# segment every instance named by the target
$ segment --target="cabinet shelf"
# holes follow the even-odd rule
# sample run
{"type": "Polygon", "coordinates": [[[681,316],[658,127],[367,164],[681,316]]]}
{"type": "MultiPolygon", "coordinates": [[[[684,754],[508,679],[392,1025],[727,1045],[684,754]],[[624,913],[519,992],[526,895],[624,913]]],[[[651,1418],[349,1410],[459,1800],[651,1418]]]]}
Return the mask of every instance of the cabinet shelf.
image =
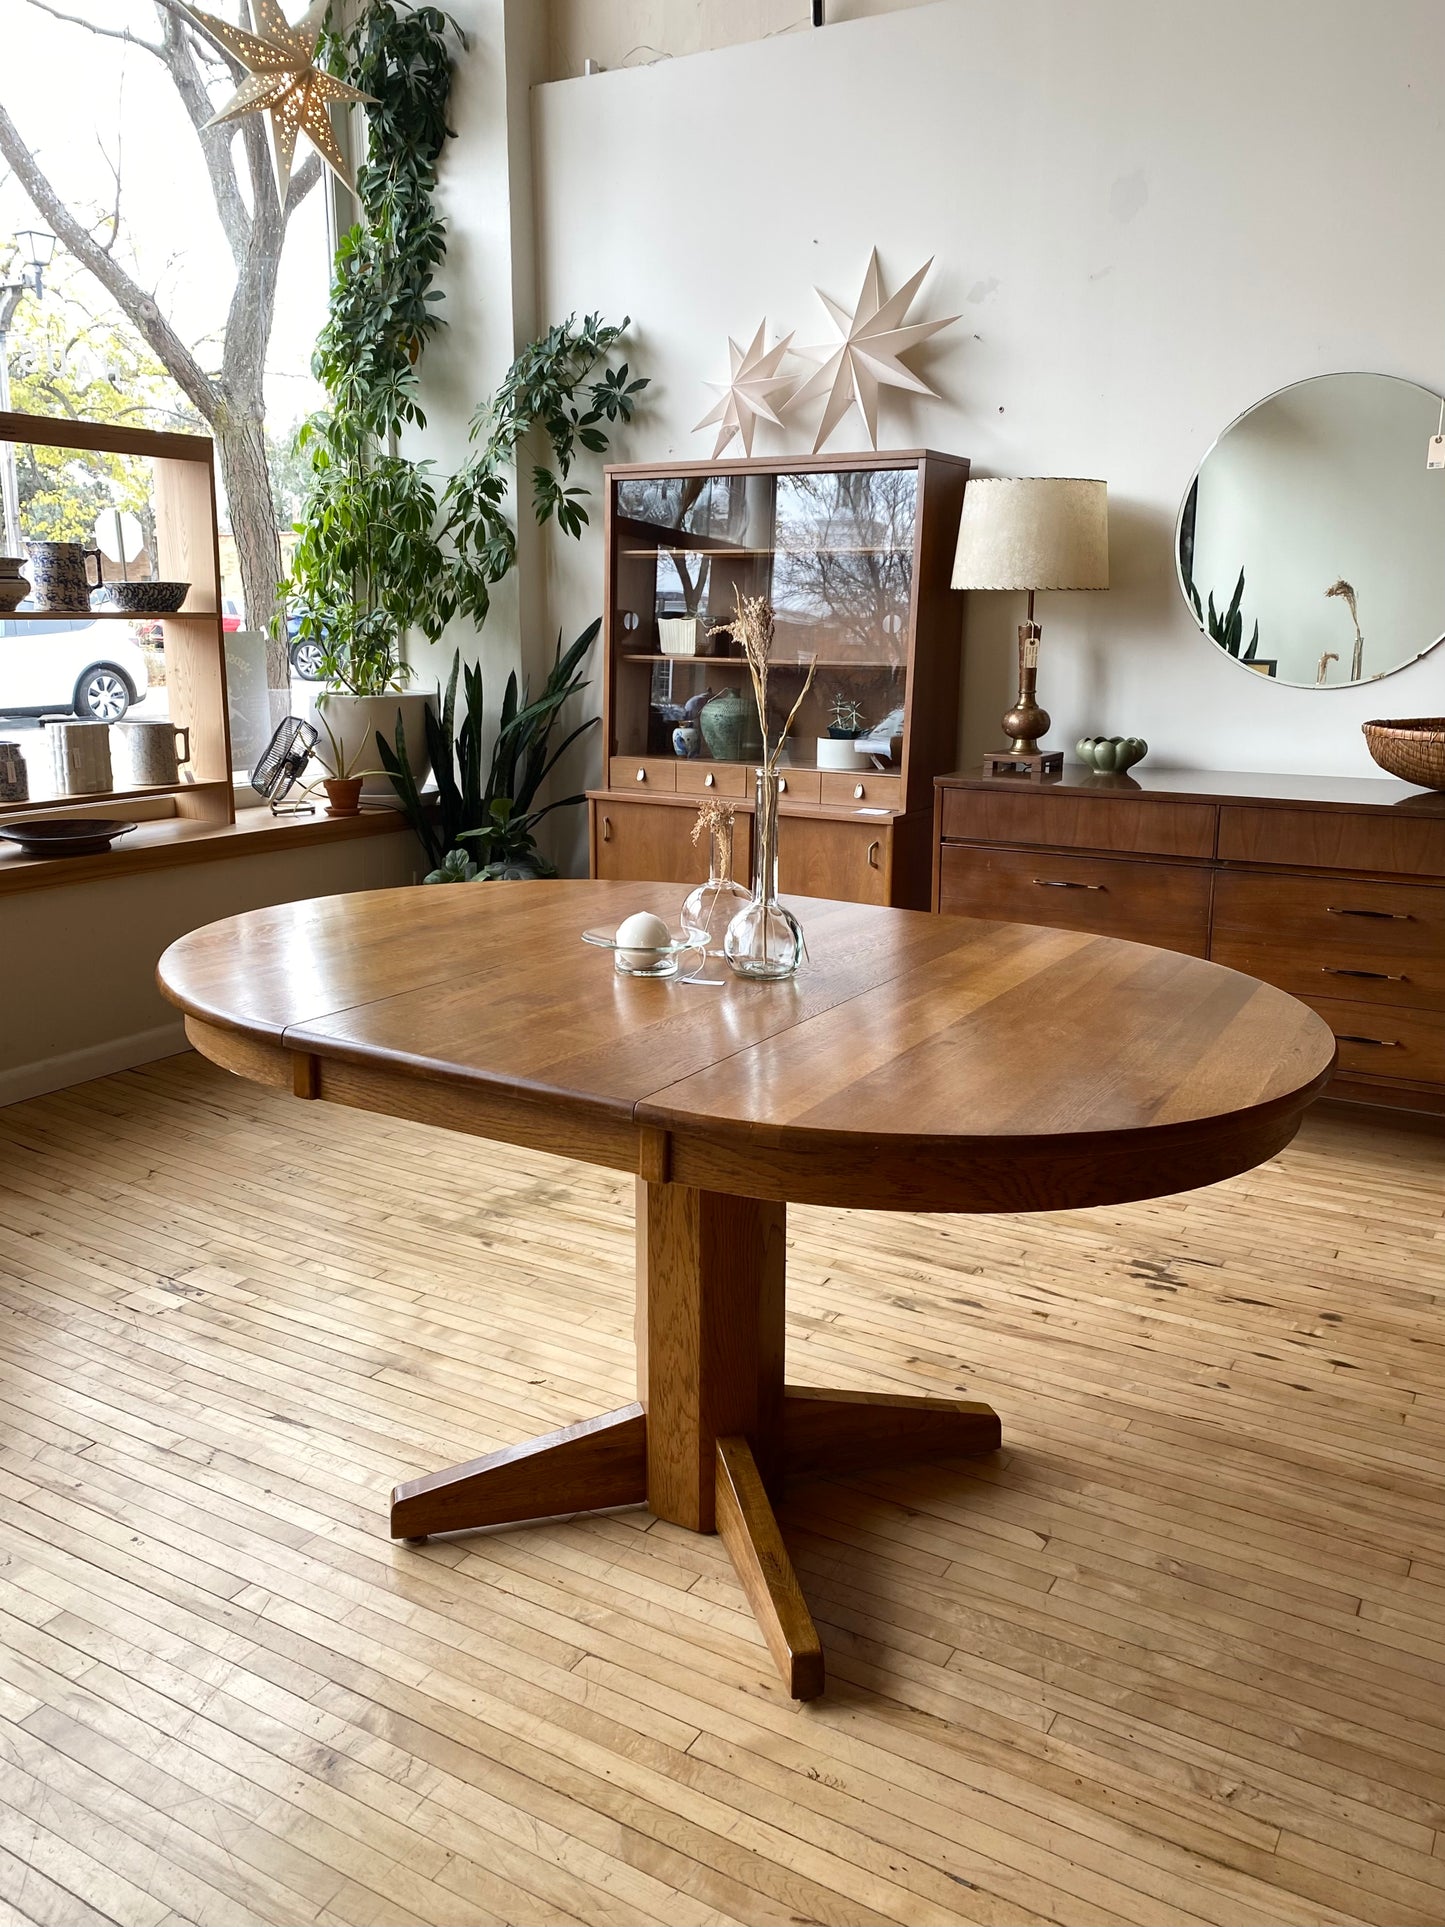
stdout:
{"type": "Polygon", "coordinates": [[[21,622],[96,621],[150,622],[183,619],[217,622],[221,619],[219,611],[190,609],[155,611],[125,611],[106,608],[86,610],[34,610],[18,609],[0,612],[0,620],[21,622]]]}
{"type": "Polygon", "coordinates": [[[129,802],[169,797],[209,799],[222,792],[229,795],[230,783],[217,780],[208,782],[181,782],[171,785],[114,789],[101,792],[86,792],[32,799],[26,802],[0,802],[0,822],[59,812],[78,812],[90,810],[97,814],[114,813],[114,807],[129,802]]]}
{"type": "MultiPolygon", "coordinates": [[[[891,661],[845,658],[808,657],[801,661],[775,656],[769,660],[770,674],[784,671],[805,672],[812,661],[818,669],[839,668],[860,671],[879,672],[898,671],[906,667],[902,659],[891,661]]],[[[658,663],[692,665],[746,671],[748,663],[740,657],[665,654],[628,651],[619,658],[627,662],[654,664],[658,663]]]]}

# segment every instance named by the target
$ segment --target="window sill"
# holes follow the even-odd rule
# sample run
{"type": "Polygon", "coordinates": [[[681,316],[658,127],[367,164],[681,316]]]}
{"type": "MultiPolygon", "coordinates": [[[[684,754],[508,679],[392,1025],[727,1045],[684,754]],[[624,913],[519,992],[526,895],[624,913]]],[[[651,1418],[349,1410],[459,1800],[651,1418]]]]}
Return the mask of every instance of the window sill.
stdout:
{"type": "Polygon", "coordinates": [[[329,818],[319,811],[315,817],[275,818],[266,809],[243,810],[234,824],[215,824],[173,817],[147,821],[104,853],[90,857],[28,858],[18,854],[0,855],[0,893],[114,878],[207,861],[285,851],[379,836],[411,833],[405,818],[397,809],[377,809],[353,818],[329,818]]]}

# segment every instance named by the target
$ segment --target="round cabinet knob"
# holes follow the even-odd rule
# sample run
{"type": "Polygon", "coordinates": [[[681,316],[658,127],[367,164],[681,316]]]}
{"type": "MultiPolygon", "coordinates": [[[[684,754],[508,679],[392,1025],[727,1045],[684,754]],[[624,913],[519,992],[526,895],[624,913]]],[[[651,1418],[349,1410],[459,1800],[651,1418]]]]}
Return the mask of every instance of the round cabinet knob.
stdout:
{"type": "Polygon", "coordinates": [[[636,773],[636,781],[640,783],[647,781],[647,773],[645,769],[640,767],[636,773]]]}
{"type": "Polygon", "coordinates": [[[853,793],[855,799],[862,800],[865,795],[865,787],[861,782],[855,785],[853,793]]]}
{"type": "Polygon", "coordinates": [[[778,782],[778,788],[779,794],[786,793],[788,785],[785,777],[779,777],[778,782]]]}
{"type": "Polygon", "coordinates": [[[715,775],[712,773],[706,773],[704,780],[704,787],[711,788],[715,787],[715,775]]]}

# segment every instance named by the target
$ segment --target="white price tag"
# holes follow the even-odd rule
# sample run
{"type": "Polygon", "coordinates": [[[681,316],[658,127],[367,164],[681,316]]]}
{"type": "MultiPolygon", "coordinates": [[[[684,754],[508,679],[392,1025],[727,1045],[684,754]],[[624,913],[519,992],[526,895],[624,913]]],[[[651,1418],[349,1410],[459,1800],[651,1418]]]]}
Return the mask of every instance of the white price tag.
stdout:
{"type": "Polygon", "coordinates": [[[1445,469],[1445,434],[1437,434],[1429,439],[1427,446],[1427,469],[1445,469]]]}

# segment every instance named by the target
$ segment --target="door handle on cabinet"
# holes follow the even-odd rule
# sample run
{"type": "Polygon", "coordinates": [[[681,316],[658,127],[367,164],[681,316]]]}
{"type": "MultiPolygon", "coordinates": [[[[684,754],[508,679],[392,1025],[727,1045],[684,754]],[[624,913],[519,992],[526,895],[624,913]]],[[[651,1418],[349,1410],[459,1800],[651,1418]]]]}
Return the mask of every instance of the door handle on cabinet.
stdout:
{"type": "Polygon", "coordinates": [[[611,841],[612,829],[611,820],[609,816],[604,815],[602,818],[602,841],[606,843],[611,841]]]}
{"type": "Polygon", "coordinates": [[[1389,1040],[1366,1036],[1361,1034],[1337,1033],[1337,1041],[1380,1047],[1397,1048],[1402,1047],[1400,1040],[1389,1040]]]}
{"type": "Polygon", "coordinates": [[[1035,886],[1040,887],[1089,890],[1099,892],[1107,892],[1107,886],[1099,883],[1091,883],[1074,880],[1064,880],[1042,879],[1037,877],[1032,880],[1035,886]]]}
{"type": "Polygon", "coordinates": [[[881,848],[880,841],[875,839],[868,845],[866,856],[868,866],[875,869],[879,868],[878,856],[881,848]]]}
{"type": "Polygon", "coordinates": [[[636,772],[636,781],[643,784],[647,779],[647,772],[645,767],[639,767],[636,772]]]}
{"type": "Polygon", "coordinates": [[[716,780],[714,772],[707,772],[704,778],[704,787],[709,788],[715,787],[716,780]]]}
{"type": "Polygon", "coordinates": [[[1381,920],[1414,920],[1411,913],[1389,912],[1377,909],[1327,906],[1327,914],[1381,920]]]}
{"type": "Polygon", "coordinates": [[[1329,966],[1320,966],[1321,972],[1346,978],[1405,983],[1410,979],[1405,974],[1394,974],[1364,969],[1329,966]]]}

